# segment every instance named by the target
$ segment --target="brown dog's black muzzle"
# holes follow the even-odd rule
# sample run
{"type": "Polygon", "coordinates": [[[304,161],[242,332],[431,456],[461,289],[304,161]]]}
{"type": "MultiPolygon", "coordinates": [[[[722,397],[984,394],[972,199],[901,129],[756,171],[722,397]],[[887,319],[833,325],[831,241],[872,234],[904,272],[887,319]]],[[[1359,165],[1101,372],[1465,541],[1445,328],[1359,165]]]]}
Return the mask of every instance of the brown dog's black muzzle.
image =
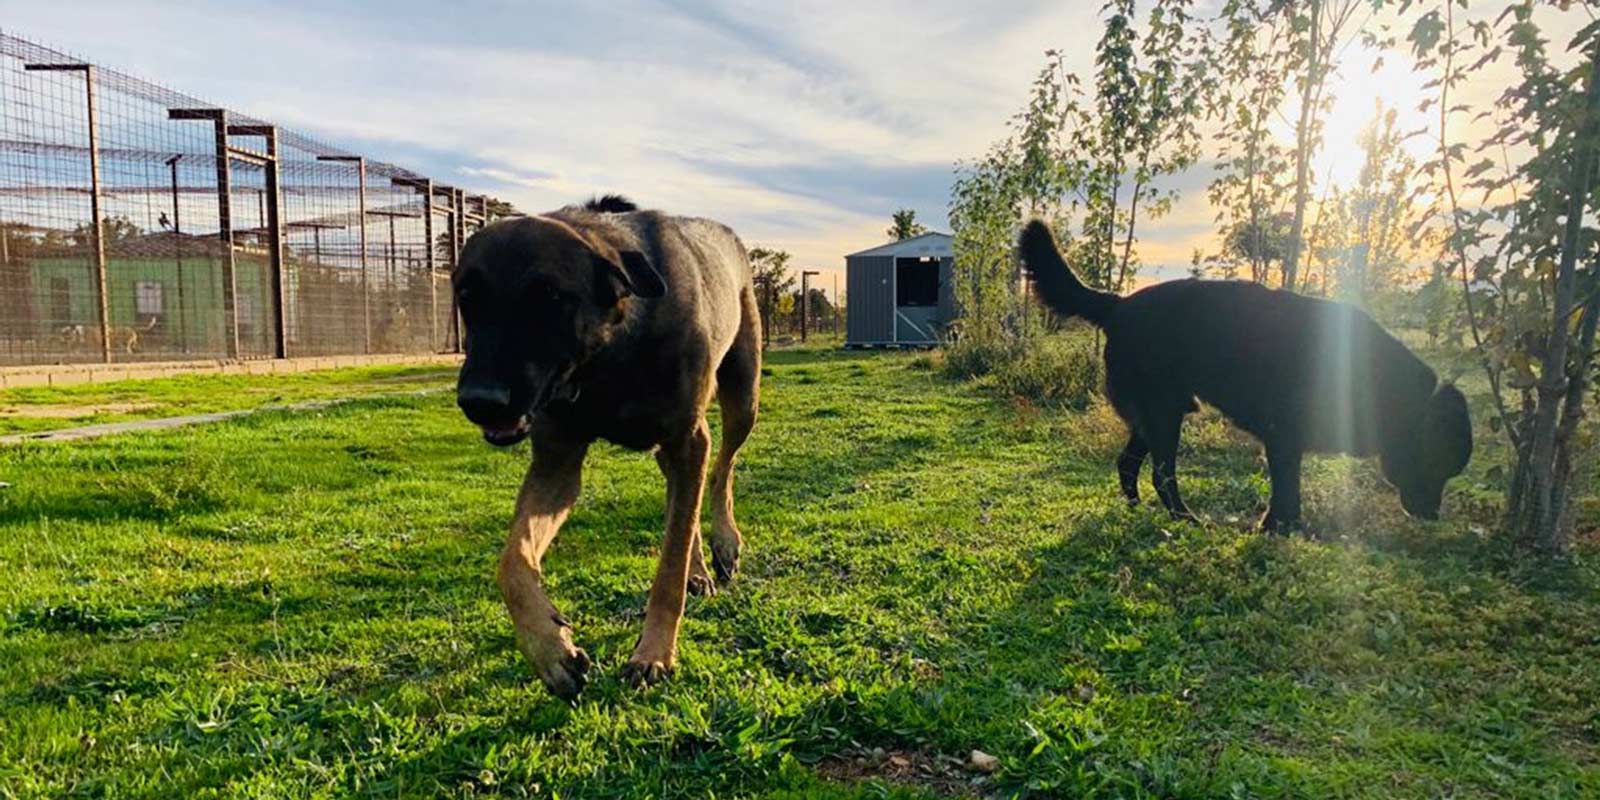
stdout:
{"type": "Polygon", "coordinates": [[[510,391],[498,388],[470,385],[460,385],[457,392],[457,403],[467,418],[481,428],[485,441],[496,446],[509,446],[520,442],[528,435],[529,425],[526,413],[513,407],[510,391]]]}
{"type": "Polygon", "coordinates": [[[481,426],[501,424],[519,415],[512,410],[510,390],[476,386],[459,386],[457,393],[457,404],[468,419],[481,426]]]}

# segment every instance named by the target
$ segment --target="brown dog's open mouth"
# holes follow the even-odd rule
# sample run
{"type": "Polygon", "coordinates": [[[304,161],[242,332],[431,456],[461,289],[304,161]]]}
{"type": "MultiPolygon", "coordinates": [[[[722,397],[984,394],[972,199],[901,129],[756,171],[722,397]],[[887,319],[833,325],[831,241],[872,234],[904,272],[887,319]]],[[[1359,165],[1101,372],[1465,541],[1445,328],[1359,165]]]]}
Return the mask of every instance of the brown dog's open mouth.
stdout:
{"type": "Polygon", "coordinates": [[[529,435],[530,429],[529,419],[526,415],[518,417],[513,423],[502,425],[481,425],[484,440],[490,444],[499,447],[506,447],[519,443],[529,435]]]}

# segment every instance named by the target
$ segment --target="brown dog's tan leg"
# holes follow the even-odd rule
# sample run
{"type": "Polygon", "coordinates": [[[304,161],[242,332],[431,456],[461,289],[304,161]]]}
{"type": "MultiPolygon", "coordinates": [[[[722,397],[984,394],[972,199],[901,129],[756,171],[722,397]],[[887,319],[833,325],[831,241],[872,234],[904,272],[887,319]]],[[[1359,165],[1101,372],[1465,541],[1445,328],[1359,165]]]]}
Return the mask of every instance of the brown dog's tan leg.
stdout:
{"type": "Polygon", "coordinates": [[[647,603],[643,633],[624,671],[624,678],[635,685],[644,685],[663,679],[674,665],[678,629],[684,607],[692,547],[696,542],[709,448],[709,432],[702,416],[687,434],[661,446],[660,462],[667,476],[668,508],[665,538],[647,603]]]}
{"type": "MultiPolygon", "coordinates": [[[[700,526],[696,525],[693,532],[694,540],[690,547],[690,562],[686,588],[689,593],[699,596],[711,596],[716,594],[716,585],[704,559],[700,526]]],[[[656,459],[661,472],[668,482],[666,497],[664,518],[671,521],[673,514],[673,498],[671,489],[672,471],[671,464],[665,448],[657,448],[656,459]]]]}
{"type": "Polygon", "coordinates": [[[584,687],[590,662],[586,653],[573,645],[569,626],[546,595],[542,583],[542,558],[579,495],[585,446],[536,442],[534,458],[518,496],[515,518],[498,569],[497,579],[515,628],[517,645],[551,693],[568,701],[575,699],[584,687]]]}

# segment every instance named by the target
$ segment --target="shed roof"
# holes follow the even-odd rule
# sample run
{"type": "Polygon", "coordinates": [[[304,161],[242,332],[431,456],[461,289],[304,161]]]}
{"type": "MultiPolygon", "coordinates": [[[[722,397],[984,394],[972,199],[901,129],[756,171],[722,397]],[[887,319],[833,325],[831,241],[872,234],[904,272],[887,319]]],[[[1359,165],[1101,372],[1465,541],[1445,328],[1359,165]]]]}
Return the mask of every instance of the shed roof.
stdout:
{"type": "Polygon", "coordinates": [[[891,256],[898,257],[933,257],[944,258],[953,257],[953,238],[950,234],[932,231],[906,239],[891,242],[865,250],[847,255],[846,258],[891,256]]]}

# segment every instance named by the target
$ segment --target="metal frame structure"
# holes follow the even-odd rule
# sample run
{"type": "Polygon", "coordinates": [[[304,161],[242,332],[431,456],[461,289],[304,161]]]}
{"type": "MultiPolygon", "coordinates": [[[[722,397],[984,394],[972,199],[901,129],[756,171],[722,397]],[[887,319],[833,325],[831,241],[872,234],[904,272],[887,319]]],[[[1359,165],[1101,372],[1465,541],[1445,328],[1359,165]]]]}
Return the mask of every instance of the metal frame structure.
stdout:
{"type": "Polygon", "coordinates": [[[91,233],[94,256],[93,268],[96,293],[97,320],[103,361],[110,364],[112,360],[111,331],[106,273],[106,258],[102,209],[99,137],[95,98],[95,70],[92,64],[70,62],[66,63],[32,63],[24,65],[24,70],[35,72],[53,71],[82,72],[84,76],[85,100],[87,119],[91,214],[91,233]]]}
{"type": "Polygon", "coordinates": [[[470,232],[489,223],[499,205],[474,193],[85,61],[0,31],[0,259],[0,365],[97,361],[103,362],[461,350],[461,323],[452,295],[446,308],[439,295],[470,232]],[[247,208],[254,192],[259,215],[254,227],[239,222],[239,194],[247,208]],[[373,217],[388,221],[387,242],[368,230],[373,217]],[[418,317],[429,315],[425,341],[418,317]],[[211,123],[204,130],[183,122],[211,123]]]}

